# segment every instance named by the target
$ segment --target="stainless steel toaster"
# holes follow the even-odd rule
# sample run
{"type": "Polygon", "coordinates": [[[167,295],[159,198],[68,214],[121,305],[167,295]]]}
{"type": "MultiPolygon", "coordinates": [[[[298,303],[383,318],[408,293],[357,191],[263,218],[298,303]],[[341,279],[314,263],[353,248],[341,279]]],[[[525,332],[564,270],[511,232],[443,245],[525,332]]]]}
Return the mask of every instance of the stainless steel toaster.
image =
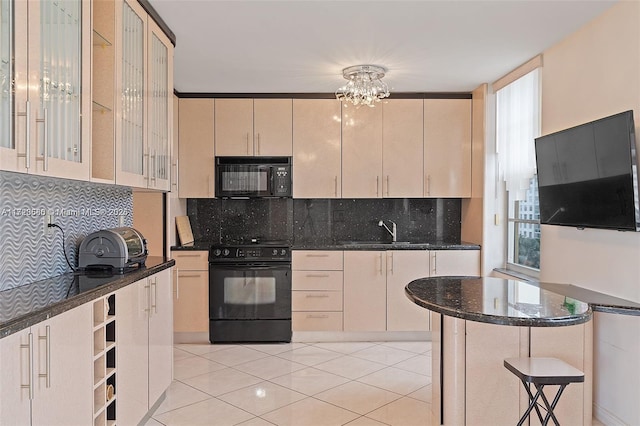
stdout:
{"type": "Polygon", "coordinates": [[[90,234],[84,238],[80,245],[79,252],[79,268],[86,269],[100,269],[111,268],[121,270],[138,265],[143,266],[146,260],[148,252],[146,239],[136,229],[129,227],[121,227],[102,230],[90,234]]]}

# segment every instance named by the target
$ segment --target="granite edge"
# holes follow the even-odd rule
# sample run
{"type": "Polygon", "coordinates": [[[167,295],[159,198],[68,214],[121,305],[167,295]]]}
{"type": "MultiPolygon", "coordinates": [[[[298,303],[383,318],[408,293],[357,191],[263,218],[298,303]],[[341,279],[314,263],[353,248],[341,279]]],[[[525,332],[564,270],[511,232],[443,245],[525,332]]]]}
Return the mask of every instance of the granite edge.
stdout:
{"type": "MultiPolygon", "coordinates": [[[[492,324],[510,326],[547,327],[556,327],[576,325],[585,323],[592,319],[593,311],[591,304],[585,314],[575,315],[571,317],[561,317],[552,319],[530,318],[518,318],[488,315],[484,314],[468,312],[447,308],[436,304],[430,303],[416,296],[409,288],[405,287],[405,294],[409,300],[417,305],[434,312],[445,315],[461,319],[492,324]]],[[[479,278],[477,277],[454,277],[457,278],[479,278]]]]}
{"type": "Polygon", "coordinates": [[[31,326],[47,320],[79,306],[92,301],[136,282],[147,277],[169,268],[175,265],[175,260],[171,259],[166,259],[165,261],[153,266],[126,274],[118,277],[112,282],[98,287],[94,289],[53,304],[9,321],[0,326],[0,339],[21,331],[31,326]]]}

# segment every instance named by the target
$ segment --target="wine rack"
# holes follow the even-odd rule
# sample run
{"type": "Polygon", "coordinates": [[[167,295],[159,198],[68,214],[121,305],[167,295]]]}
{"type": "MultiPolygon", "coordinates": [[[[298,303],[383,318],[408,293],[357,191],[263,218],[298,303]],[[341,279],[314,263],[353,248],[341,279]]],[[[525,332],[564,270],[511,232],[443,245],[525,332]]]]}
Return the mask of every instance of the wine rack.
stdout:
{"type": "Polygon", "coordinates": [[[93,301],[93,314],[94,378],[94,402],[93,406],[94,426],[116,426],[116,399],[117,395],[116,380],[116,353],[117,347],[116,324],[116,296],[112,294],[93,301]]]}

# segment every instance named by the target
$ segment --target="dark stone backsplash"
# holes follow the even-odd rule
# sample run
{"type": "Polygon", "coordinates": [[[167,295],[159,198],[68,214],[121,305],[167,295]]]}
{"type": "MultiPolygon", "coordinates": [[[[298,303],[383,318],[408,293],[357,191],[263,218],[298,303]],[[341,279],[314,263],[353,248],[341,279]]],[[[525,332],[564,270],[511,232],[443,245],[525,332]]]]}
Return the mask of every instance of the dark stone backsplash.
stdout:
{"type": "Polygon", "coordinates": [[[331,244],[343,241],[391,242],[391,235],[382,227],[377,226],[380,220],[397,222],[398,241],[460,243],[461,199],[275,199],[188,199],[187,212],[190,218],[195,240],[216,243],[241,243],[254,238],[265,240],[281,240],[291,244],[331,244]]]}

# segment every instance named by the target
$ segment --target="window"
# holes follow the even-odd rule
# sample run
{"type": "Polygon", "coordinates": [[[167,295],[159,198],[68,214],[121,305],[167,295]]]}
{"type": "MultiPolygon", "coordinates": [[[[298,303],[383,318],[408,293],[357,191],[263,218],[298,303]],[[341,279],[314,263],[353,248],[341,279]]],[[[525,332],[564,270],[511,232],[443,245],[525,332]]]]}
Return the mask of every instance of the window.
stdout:
{"type": "Polygon", "coordinates": [[[540,110],[539,70],[536,68],[497,91],[497,104],[496,125],[498,160],[501,178],[505,180],[508,200],[507,231],[507,269],[535,276],[540,267],[540,225],[535,157],[534,140],[540,133],[540,110]]]}

